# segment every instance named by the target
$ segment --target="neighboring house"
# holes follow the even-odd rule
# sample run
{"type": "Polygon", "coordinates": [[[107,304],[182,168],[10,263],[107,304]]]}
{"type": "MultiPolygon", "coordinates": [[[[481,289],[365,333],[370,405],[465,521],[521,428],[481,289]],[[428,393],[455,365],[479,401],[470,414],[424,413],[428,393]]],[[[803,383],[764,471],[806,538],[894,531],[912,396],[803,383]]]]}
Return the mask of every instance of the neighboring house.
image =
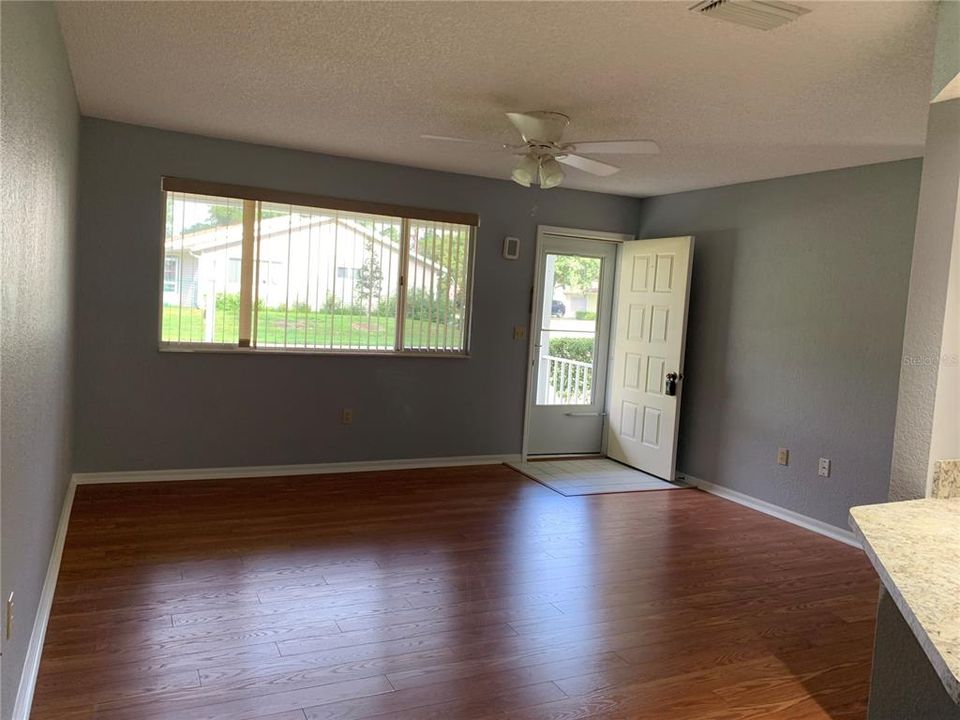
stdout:
{"type": "MultiPolygon", "coordinates": [[[[380,269],[382,278],[378,298],[396,297],[401,251],[399,243],[351,218],[305,214],[288,214],[264,219],[259,222],[259,263],[256,287],[257,301],[268,307],[307,303],[312,310],[319,310],[333,302],[342,307],[359,303],[356,280],[361,269],[371,258],[380,269]]],[[[221,294],[240,294],[242,224],[238,223],[168,237],[165,244],[163,301],[165,305],[203,308],[221,294]]],[[[419,255],[410,257],[409,271],[412,281],[421,287],[431,287],[441,265],[419,255]]],[[[375,296],[370,305],[374,309],[379,302],[375,296]]]]}
{"type": "Polygon", "coordinates": [[[575,317],[577,312],[589,312],[596,313],[598,305],[598,286],[594,285],[593,287],[586,289],[564,287],[555,291],[554,299],[563,303],[565,310],[564,317],[575,317]]]}

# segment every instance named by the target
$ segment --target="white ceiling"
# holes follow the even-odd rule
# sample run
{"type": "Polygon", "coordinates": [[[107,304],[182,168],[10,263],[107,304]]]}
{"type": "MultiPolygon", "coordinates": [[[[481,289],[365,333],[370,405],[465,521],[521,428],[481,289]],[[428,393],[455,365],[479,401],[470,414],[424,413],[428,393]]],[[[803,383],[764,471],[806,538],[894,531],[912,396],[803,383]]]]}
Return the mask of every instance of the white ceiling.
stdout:
{"type": "Polygon", "coordinates": [[[929,97],[935,9],[929,2],[804,2],[812,11],[790,25],[766,33],[688,13],[689,2],[342,2],[288,3],[60,2],[59,11],[82,114],[174,130],[491,177],[508,177],[513,161],[509,154],[421,140],[422,132],[510,142],[517,141],[504,111],[547,109],[570,114],[569,140],[655,138],[663,148],[660,156],[602,157],[624,167],[619,174],[601,179],[570,169],[567,187],[642,196],[912,157],[922,154],[929,97]]]}

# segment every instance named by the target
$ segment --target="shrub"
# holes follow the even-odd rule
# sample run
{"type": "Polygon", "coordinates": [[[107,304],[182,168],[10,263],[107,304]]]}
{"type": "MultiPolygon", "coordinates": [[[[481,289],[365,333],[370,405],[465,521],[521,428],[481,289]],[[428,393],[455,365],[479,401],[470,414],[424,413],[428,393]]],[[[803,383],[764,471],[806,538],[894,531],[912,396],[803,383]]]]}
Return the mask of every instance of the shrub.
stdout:
{"type": "Polygon", "coordinates": [[[323,310],[329,314],[335,314],[340,307],[340,302],[333,293],[328,293],[323,304],[323,310]]]}
{"type": "Polygon", "coordinates": [[[439,323],[449,323],[456,319],[456,303],[442,298],[434,298],[428,291],[421,289],[416,289],[406,297],[405,313],[407,317],[415,320],[428,321],[439,323]]]}
{"type": "Polygon", "coordinates": [[[238,311],[240,307],[240,297],[239,293],[218,293],[216,299],[216,309],[220,311],[238,311]]]}
{"type": "Polygon", "coordinates": [[[581,320],[596,320],[596,312],[590,311],[580,310],[582,311],[576,311],[575,315],[576,319],[581,320]]]}
{"type": "MultiPolygon", "coordinates": [[[[560,337],[551,339],[549,343],[549,354],[554,357],[589,363],[593,361],[594,342],[592,338],[572,337],[560,337]]],[[[564,392],[564,379],[561,367],[555,363],[551,363],[549,380],[554,389],[560,393],[564,392]]],[[[566,382],[570,382],[568,376],[566,382]]]]}
{"type": "Polygon", "coordinates": [[[420,320],[432,319],[435,304],[434,300],[428,293],[421,289],[417,289],[407,295],[405,307],[406,316],[413,319],[420,320]]]}
{"type": "MultiPolygon", "coordinates": [[[[236,293],[229,294],[225,293],[218,293],[216,301],[216,309],[219,311],[239,311],[240,307],[240,295],[236,293]]],[[[261,298],[256,301],[256,310],[262,311],[267,309],[264,300],[261,298]]]]}
{"type": "Polygon", "coordinates": [[[555,357],[584,362],[591,362],[593,358],[594,340],[592,338],[566,337],[559,337],[550,339],[549,346],[549,354],[555,357]]]}
{"type": "MultiPolygon", "coordinates": [[[[350,315],[368,315],[367,305],[361,303],[357,303],[350,305],[342,304],[338,298],[331,293],[329,293],[320,311],[327,315],[339,316],[350,315]]],[[[372,313],[376,315],[376,310],[372,313]]]]}
{"type": "Polygon", "coordinates": [[[374,311],[375,314],[382,317],[395,317],[397,310],[397,297],[391,297],[386,299],[381,300],[374,311]]]}

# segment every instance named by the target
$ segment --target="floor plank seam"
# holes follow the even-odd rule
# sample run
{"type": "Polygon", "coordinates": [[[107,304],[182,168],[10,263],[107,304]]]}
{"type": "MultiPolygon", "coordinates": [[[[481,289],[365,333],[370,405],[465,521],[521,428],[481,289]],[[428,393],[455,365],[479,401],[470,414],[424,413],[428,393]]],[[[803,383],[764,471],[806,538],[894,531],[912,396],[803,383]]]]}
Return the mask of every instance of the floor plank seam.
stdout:
{"type": "Polygon", "coordinates": [[[730,705],[776,710],[786,700],[790,719],[823,720],[865,701],[876,579],[860,554],[703,493],[633,493],[567,498],[507,470],[485,469],[456,484],[455,493],[437,471],[426,483],[408,475],[387,487],[353,475],[319,489],[302,480],[258,481],[256,490],[197,485],[149,489],[149,498],[118,486],[90,486],[73,518],[36,701],[36,720],[156,720],[309,719],[477,720],[483,718],[612,720],[623,717],[686,720],[728,713],[730,705]],[[271,504],[263,503],[264,482],[274,484],[271,504]]]}

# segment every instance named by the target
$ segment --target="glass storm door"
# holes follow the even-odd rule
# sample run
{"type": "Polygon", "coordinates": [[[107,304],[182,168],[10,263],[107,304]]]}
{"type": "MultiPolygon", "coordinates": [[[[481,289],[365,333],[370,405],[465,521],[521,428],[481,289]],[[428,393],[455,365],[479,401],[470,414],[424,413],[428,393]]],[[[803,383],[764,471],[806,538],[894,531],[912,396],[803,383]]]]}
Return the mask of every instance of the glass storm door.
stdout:
{"type": "Polygon", "coordinates": [[[616,247],[613,242],[549,235],[544,235],[540,244],[533,324],[532,382],[528,411],[527,450],[528,455],[555,455],[601,453],[603,440],[606,373],[616,247]]]}

